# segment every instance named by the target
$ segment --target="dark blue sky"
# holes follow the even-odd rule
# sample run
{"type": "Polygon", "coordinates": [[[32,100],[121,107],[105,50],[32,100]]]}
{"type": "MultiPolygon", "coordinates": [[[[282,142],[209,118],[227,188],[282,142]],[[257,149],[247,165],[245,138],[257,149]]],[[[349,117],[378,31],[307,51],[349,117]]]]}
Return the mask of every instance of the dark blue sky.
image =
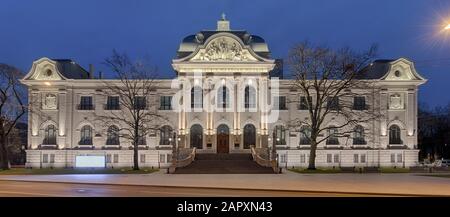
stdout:
{"type": "Polygon", "coordinates": [[[183,37],[203,29],[214,29],[222,12],[226,13],[233,29],[246,29],[252,34],[261,35],[268,43],[273,57],[282,58],[286,56],[290,46],[305,39],[318,44],[328,45],[333,47],[350,46],[355,49],[366,49],[373,43],[378,43],[380,47],[379,58],[389,58],[406,57],[416,62],[416,69],[430,81],[420,88],[419,100],[430,105],[446,105],[450,100],[450,33],[438,33],[444,18],[450,18],[450,1],[440,0],[311,0],[307,1],[257,0],[194,0],[184,1],[166,0],[162,1],[114,0],[80,0],[74,1],[26,0],[0,0],[0,62],[11,64],[27,72],[30,68],[33,60],[46,56],[50,58],[71,58],[86,68],[91,62],[100,70],[106,70],[101,64],[104,58],[109,56],[114,48],[135,57],[149,57],[154,65],[158,65],[160,77],[174,77],[170,64],[183,37]]]}

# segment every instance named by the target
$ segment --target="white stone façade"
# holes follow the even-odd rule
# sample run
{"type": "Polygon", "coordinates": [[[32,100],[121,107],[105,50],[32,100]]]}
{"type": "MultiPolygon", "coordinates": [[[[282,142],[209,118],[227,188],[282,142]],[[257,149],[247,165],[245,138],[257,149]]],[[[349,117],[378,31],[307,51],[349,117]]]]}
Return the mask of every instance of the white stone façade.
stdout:
{"type": "MultiPolygon", "coordinates": [[[[213,153],[222,152],[231,153],[250,152],[250,146],[267,147],[276,141],[279,166],[293,167],[307,167],[309,155],[309,145],[302,141],[302,134],[288,127],[288,122],[295,118],[304,119],[309,115],[299,104],[302,93],[292,88],[292,81],[276,74],[278,62],[271,58],[267,44],[261,37],[238,30],[230,30],[228,20],[219,20],[217,30],[205,30],[183,39],[172,65],[178,76],[173,79],[160,79],[156,81],[156,88],[153,93],[145,97],[146,102],[158,113],[166,117],[167,121],[161,124],[161,130],[147,135],[139,153],[141,167],[165,168],[170,166],[172,150],[170,137],[175,133],[178,147],[197,147],[197,153],[213,153]],[[274,101],[280,102],[277,109],[271,107],[274,101]],[[179,100],[185,102],[178,105],[179,100]]],[[[34,61],[31,70],[20,82],[28,86],[30,104],[35,103],[37,111],[29,112],[28,122],[29,126],[27,160],[27,167],[74,167],[77,155],[93,155],[106,156],[106,167],[132,167],[133,157],[132,145],[121,138],[116,140],[108,134],[108,128],[95,121],[98,116],[122,111],[115,108],[104,84],[117,81],[92,77],[90,73],[71,60],[61,59],[43,58],[34,61]]],[[[384,117],[361,125],[363,131],[362,138],[342,137],[331,143],[324,142],[318,145],[316,163],[318,167],[410,167],[418,164],[417,133],[417,104],[418,86],[427,81],[416,72],[413,62],[403,58],[393,60],[378,60],[368,66],[373,74],[369,79],[375,84],[369,89],[352,90],[364,95],[364,104],[383,113],[384,117]]],[[[340,122],[338,115],[326,121],[329,126],[340,122]]]]}

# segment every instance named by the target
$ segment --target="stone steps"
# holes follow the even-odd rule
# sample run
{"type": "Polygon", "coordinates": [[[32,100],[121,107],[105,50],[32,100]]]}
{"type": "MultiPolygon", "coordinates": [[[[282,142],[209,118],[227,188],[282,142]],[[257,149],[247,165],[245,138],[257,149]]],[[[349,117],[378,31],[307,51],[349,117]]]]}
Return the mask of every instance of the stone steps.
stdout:
{"type": "Polygon", "coordinates": [[[252,160],[251,154],[197,154],[194,162],[187,166],[182,168],[177,168],[175,172],[177,174],[274,174],[272,168],[268,167],[262,167],[252,160]]]}

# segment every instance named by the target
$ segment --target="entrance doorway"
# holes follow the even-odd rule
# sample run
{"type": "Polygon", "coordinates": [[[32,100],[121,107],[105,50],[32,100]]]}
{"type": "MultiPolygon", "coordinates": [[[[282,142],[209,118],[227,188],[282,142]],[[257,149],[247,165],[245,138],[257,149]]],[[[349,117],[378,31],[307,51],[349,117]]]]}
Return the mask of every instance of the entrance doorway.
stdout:
{"type": "Polygon", "coordinates": [[[221,124],[217,129],[217,153],[229,153],[229,129],[227,125],[223,124],[221,124]]]}

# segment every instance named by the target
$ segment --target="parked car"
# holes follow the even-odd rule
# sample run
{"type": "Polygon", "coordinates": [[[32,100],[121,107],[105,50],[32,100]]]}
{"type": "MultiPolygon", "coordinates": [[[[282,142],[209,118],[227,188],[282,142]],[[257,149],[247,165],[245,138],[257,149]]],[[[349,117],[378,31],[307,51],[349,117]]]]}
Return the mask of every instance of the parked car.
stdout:
{"type": "Polygon", "coordinates": [[[442,160],[441,161],[441,166],[444,167],[449,167],[450,165],[450,159],[444,159],[442,160]]]}

